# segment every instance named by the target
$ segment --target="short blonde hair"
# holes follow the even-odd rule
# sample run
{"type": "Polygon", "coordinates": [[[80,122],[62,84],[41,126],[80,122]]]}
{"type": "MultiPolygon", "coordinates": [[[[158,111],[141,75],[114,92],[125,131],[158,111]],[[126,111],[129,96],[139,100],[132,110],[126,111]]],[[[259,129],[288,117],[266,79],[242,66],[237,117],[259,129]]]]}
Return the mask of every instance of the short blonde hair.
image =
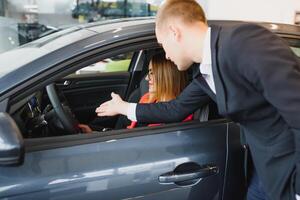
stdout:
{"type": "Polygon", "coordinates": [[[171,18],[177,18],[181,20],[185,23],[190,24],[196,22],[202,22],[206,24],[207,22],[204,11],[197,1],[193,0],[165,0],[165,1],[159,9],[156,18],[156,27],[160,29],[160,28],[164,26],[167,21],[171,18]]]}

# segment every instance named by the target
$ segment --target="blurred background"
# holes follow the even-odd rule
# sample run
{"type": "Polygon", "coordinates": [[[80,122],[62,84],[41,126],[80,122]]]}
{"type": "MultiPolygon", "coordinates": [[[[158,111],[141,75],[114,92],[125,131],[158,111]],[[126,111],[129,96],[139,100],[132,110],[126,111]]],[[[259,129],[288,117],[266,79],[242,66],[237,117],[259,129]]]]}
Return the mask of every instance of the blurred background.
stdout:
{"type": "MultiPolygon", "coordinates": [[[[149,16],[155,16],[159,6],[163,0],[0,0],[0,53],[7,51],[34,40],[74,25],[79,24],[121,18],[149,16]]],[[[239,20],[252,21],[261,21],[294,24],[300,24],[300,0],[250,0],[198,0],[206,12],[208,19],[239,20]]]]}

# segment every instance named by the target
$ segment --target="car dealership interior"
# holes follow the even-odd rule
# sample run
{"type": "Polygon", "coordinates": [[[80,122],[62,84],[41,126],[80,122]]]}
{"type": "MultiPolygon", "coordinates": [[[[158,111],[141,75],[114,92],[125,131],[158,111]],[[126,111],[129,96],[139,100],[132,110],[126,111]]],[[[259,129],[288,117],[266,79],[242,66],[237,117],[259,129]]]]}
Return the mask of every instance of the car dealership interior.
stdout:
{"type": "MultiPolygon", "coordinates": [[[[50,1],[44,0],[1,0],[0,3],[0,42],[0,53],[44,36],[76,24],[82,24],[112,19],[149,16],[155,16],[159,6],[164,0],[54,0],[50,1]]],[[[262,1],[256,0],[250,1],[228,0],[223,1],[213,0],[197,0],[201,5],[206,13],[208,19],[215,20],[231,20],[258,21],[282,23],[293,24],[300,24],[300,3],[296,0],[289,0],[285,1],[277,0],[272,0],[262,1]]]]}

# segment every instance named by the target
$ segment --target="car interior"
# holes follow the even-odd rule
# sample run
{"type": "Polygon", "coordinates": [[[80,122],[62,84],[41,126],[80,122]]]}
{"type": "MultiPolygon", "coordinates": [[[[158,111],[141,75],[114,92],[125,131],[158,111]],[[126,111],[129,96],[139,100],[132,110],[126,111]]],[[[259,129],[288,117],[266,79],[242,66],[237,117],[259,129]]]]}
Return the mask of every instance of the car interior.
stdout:
{"type": "MultiPolygon", "coordinates": [[[[125,129],[130,123],[126,116],[104,117],[97,117],[95,111],[100,104],[110,99],[111,92],[117,93],[125,100],[131,102],[138,102],[141,96],[148,91],[148,84],[145,78],[148,71],[148,66],[151,58],[154,54],[162,51],[161,47],[116,55],[109,58],[100,60],[94,63],[77,70],[70,74],[39,90],[14,104],[10,106],[9,112],[17,124],[24,138],[37,138],[59,136],[82,133],[82,129],[78,128],[78,124],[88,124],[96,134],[118,129],[125,129]]],[[[221,118],[217,114],[216,104],[212,102],[209,105],[199,108],[193,115],[194,120],[203,121],[221,118]]],[[[195,63],[188,71],[189,79],[192,80],[192,74],[198,69],[199,65],[195,63]]]]}

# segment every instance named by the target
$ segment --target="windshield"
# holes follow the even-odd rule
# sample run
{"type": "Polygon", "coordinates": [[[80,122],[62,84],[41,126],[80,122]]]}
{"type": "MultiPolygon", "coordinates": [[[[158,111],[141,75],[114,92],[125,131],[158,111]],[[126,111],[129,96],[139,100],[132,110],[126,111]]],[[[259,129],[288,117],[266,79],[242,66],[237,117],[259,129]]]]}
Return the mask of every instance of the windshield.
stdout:
{"type": "Polygon", "coordinates": [[[20,67],[25,65],[51,52],[66,46],[75,42],[91,36],[96,33],[85,29],[79,30],[72,28],[65,31],[58,32],[40,39],[27,44],[19,48],[9,51],[0,54],[1,65],[0,70],[0,78],[9,73],[15,70],[20,67]]]}
{"type": "Polygon", "coordinates": [[[13,51],[9,51],[2,54],[0,54],[1,65],[0,72],[0,78],[7,74],[28,63],[35,59],[47,54],[49,52],[47,51],[42,49],[34,48],[20,48],[22,49],[17,49],[13,51]]]}

